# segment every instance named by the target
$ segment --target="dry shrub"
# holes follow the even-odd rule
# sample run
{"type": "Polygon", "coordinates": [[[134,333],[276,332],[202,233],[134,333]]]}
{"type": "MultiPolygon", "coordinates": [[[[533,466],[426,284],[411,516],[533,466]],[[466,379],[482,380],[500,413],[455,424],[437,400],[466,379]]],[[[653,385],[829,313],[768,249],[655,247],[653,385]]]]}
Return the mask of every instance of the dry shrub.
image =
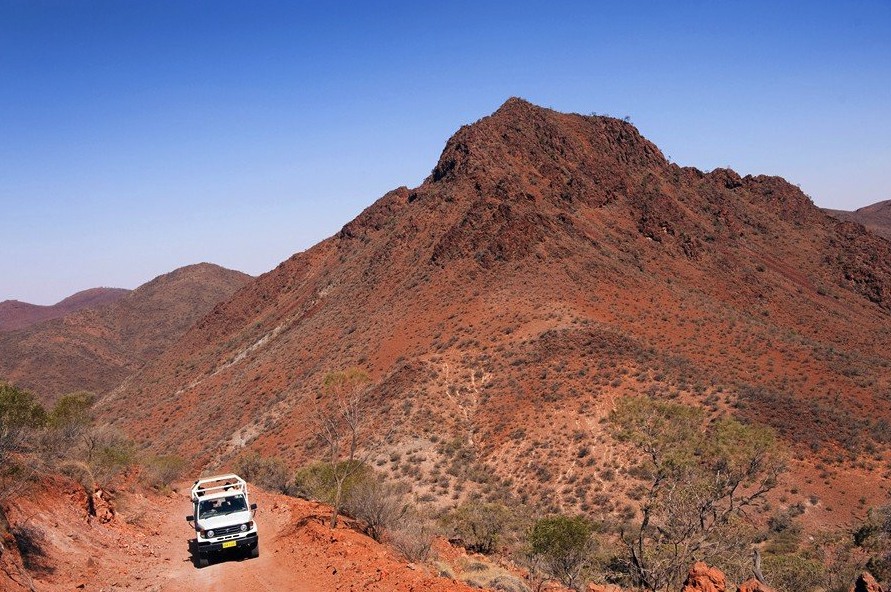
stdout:
{"type": "Polygon", "coordinates": [[[459,580],[472,587],[509,592],[529,592],[529,588],[523,581],[499,566],[481,560],[473,559],[463,562],[462,573],[458,576],[459,580]]]}
{"type": "Polygon", "coordinates": [[[267,489],[281,493],[289,493],[290,478],[288,469],[284,460],[277,456],[265,457],[256,452],[248,452],[238,457],[233,463],[233,471],[247,481],[258,485],[267,489]]]}
{"type": "Polygon", "coordinates": [[[159,489],[167,487],[179,478],[186,466],[186,462],[183,458],[176,455],[166,455],[149,457],[143,461],[144,466],[143,479],[149,486],[159,489]]]}
{"type": "Polygon", "coordinates": [[[347,513],[362,523],[364,532],[375,540],[380,541],[385,531],[391,530],[398,525],[407,514],[409,507],[404,498],[409,488],[404,484],[385,481],[381,476],[370,473],[352,487],[345,499],[344,508],[347,513]]]}
{"type": "Polygon", "coordinates": [[[390,542],[409,562],[425,562],[429,556],[433,539],[433,529],[429,523],[421,517],[414,514],[410,514],[404,518],[402,523],[389,531],[388,536],[390,542]]]}

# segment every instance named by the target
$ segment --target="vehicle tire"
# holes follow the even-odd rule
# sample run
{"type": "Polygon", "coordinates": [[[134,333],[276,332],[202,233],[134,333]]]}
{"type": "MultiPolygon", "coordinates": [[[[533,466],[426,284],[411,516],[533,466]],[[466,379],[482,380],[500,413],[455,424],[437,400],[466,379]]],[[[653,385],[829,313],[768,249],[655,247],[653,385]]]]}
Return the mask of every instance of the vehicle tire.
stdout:
{"type": "Polygon", "coordinates": [[[251,558],[258,558],[259,556],[259,544],[256,544],[255,546],[251,548],[249,554],[251,558]]]}
{"type": "Polygon", "coordinates": [[[199,568],[203,568],[208,566],[209,564],[209,559],[207,555],[199,555],[197,559],[197,565],[199,568]]]}

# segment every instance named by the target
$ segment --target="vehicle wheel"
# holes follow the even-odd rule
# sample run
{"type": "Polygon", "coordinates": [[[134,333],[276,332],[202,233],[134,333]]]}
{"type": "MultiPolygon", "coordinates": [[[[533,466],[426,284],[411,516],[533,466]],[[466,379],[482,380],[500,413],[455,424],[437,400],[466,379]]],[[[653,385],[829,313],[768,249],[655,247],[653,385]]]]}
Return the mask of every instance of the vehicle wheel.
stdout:
{"type": "Polygon", "coordinates": [[[203,568],[208,566],[209,564],[209,560],[208,556],[204,555],[199,555],[197,561],[197,565],[199,568],[203,568]]]}
{"type": "Polygon", "coordinates": [[[259,556],[259,544],[256,545],[250,549],[250,557],[253,558],[258,558],[259,556]]]}

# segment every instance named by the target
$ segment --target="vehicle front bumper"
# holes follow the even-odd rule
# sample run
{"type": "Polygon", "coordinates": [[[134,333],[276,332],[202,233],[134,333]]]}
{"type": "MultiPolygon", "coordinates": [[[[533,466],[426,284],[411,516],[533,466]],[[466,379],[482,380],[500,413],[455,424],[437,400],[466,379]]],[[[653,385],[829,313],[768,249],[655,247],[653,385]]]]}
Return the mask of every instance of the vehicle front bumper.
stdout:
{"type": "Polygon", "coordinates": [[[250,533],[243,537],[224,540],[215,542],[197,540],[199,554],[204,555],[226,551],[241,550],[249,549],[255,547],[258,543],[258,534],[256,533],[250,533]]]}

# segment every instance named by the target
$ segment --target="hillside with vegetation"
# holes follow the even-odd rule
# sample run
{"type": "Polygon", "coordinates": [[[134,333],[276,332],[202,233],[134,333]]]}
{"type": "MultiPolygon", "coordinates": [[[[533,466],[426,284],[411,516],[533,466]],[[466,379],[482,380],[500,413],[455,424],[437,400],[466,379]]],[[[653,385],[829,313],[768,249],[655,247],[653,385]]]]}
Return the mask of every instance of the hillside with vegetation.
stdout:
{"type": "MultiPolygon", "coordinates": [[[[87,404],[90,427],[46,471],[63,471],[92,497],[103,482],[114,483],[115,496],[182,496],[176,479],[231,469],[268,491],[277,518],[274,568],[325,569],[324,586],[342,590],[385,580],[336,544],[346,540],[382,557],[391,552],[430,579],[425,586],[468,586],[496,590],[593,589],[686,590],[847,590],[863,568],[887,585],[891,431],[891,244],[859,225],[830,218],[795,186],[778,177],[741,176],[728,168],[705,172],[671,163],[628,122],[611,117],[563,114],[512,98],[493,114],[456,132],[423,185],[390,191],[331,237],[252,281],[210,310],[115,388],[87,404]],[[306,543],[312,556],[284,551],[297,540],[306,543]],[[95,449],[92,432],[116,435],[95,449]],[[131,480],[141,473],[161,475],[137,486],[131,480]]],[[[50,406],[18,420],[23,435],[9,459],[45,458],[61,412],[50,406]]],[[[117,509],[137,526],[169,537],[165,527],[117,509]]],[[[233,572],[225,562],[187,577],[214,578],[233,572]]],[[[245,562],[243,585],[257,586],[262,574],[245,562]]],[[[7,500],[5,508],[17,525],[27,513],[7,500]]]]}

